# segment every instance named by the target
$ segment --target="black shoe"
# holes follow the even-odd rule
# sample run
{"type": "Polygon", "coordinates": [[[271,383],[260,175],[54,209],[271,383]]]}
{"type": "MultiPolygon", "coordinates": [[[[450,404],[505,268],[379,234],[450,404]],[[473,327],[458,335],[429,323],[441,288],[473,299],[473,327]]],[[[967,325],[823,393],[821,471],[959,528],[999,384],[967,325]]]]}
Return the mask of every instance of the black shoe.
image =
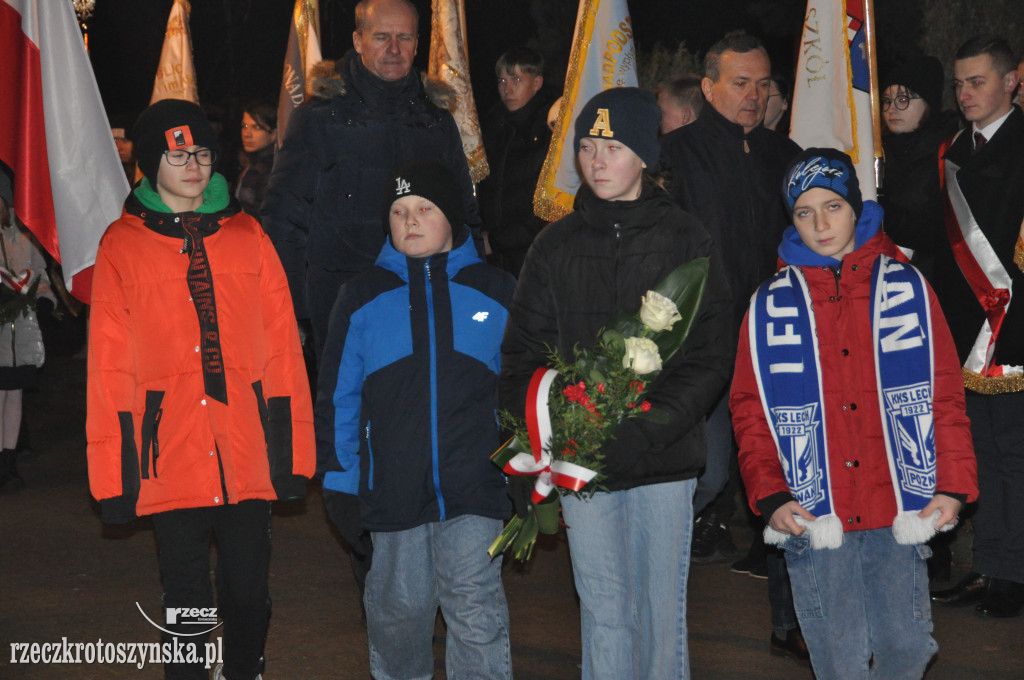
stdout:
{"type": "Polygon", "coordinates": [[[800,629],[793,629],[788,631],[785,638],[781,638],[773,632],[770,641],[770,653],[777,656],[788,656],[801,663],[809,663],[810,659],[810,655],[800,629]]]}
{"type": "Polygon", "coordinates": [[[992,578],[989,582],[988,587],[981,602],[976,608],[976,612],[983,616],[998,618],[1009,618],[1019,616],[1024,610],[1024,584],[1004,579],[992,578]]]}
{"type": "Polygon", "coordinates": [[[732,564],[730,570],[735,573],[748,574],[760,578],[759,574],[764,574],[766,578],[766,561],[764,555],[752,555],[748,555],[732,564]]]}
{"type": "Polygon", "coordinates": [[[989,583],[988,577],[976,572],[970,572],[952,588],[931,593],[932,604],[954,606],[961,606],[978,602],[984,597],[989,583]]]}
{"type": "Polygon", "coordinates": [[[737,551],[729,530],[726,524],[718,520],[716,515],[698,517],[694,525],[694,532],[691,550],[691,563],[703,564],[724,561],[736,555],[737,551]]]}
{"type": "Polygon", "coordinates": [[[17,471],[16,462],[17,455],[14,450],[4,449],[0,453],[0,494],[6,494],[13,493],[24,487],[24,480],[17,471]]]}

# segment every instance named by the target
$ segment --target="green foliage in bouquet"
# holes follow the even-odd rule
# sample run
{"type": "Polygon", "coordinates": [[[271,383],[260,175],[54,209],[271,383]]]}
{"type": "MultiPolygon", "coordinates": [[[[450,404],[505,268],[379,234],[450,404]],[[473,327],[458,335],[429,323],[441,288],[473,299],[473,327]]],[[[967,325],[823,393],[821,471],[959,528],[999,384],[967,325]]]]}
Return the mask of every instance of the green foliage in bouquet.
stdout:
{"type": "Polygon", "coordinates": [[[503,427],[515,435],[492,455],[492,461],[512,476],[510,484],[536,483],[529,512],[515,516],[489,548],[491,558],[510,548],[515,559],[528,560],[538,533],[557,532],[558,493],[571,493],[582,497],[604,489],[602,444],[614,437],[617,426],[626,418],[639,417],[665,423],[667,415],[656,410],[644,397],[649,383],[655,379],[663,366],[683,344],[700,308],[707,276],[708,258],[698,258],[677,268],[641,299],[641,309],[632,313],[618,312],[600,332],[592,348],[574,347],[571,360],[551,350],[548,365],[560,374],[550,388],[547,407],[551,425],[550,440],[540,454],[534,454],[527,422],[504,411],[501,415],[503,427]]]}

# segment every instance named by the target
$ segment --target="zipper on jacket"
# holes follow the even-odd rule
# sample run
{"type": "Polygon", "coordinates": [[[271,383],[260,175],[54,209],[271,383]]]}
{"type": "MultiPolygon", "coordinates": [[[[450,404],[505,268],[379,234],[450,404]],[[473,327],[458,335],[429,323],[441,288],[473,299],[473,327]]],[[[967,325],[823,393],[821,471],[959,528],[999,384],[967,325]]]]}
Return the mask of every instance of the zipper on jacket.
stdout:
{"type": "Polygon", "coordinates": [[[432,469],[436,500],[438,504],[440,521],[445,521],[446,517],[445,505],[441,490],[440,481],[438,439],[437,382],[437,359],[436,332],[430,264],[429,259],[424,266],[426,282],[425,294],[426,298],[429,345],[431,440],[432,469]]]}
{"type": "Polygon", "coordinates": [[[367,484],[368,490],[373,490],[374,474],[374,458],[371,440],[371,421],[368,420],[365,429],[365,433],[368,455],[368,477],[367,484]]]}
{"type": "Polygon", "coordinates": [[[840,300],[842,296],[840,295],[840,291],[841,269],[842,265],[836,267],[828,267],[831,271],[833,275],[834,279],[836,292],[834,300],[840,300]]]}

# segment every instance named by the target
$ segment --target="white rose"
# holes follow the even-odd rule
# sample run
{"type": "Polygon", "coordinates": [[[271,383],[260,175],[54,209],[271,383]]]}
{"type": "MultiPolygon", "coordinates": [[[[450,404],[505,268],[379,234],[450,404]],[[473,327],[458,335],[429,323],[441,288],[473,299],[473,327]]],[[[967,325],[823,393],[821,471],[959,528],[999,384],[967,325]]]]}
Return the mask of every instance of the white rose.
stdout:
{"type": "Polygon", "coordinates": [[[654,291],[648,291],[647,295],[642,297],[642,304],[639,314],[641,321],[654,332],[667,331],[671,330],[674,323],[682,319],[675,302],[663,295],[654,291]]]}
{"type": "Polygon", "coordinates": [[[625,339],[625,351],[622,362],[623,368],[631,368],[636,374],[641,375],[661,370],[662,362],[657,345],[651,340],[647,338],[630,337],[625,339]]]}

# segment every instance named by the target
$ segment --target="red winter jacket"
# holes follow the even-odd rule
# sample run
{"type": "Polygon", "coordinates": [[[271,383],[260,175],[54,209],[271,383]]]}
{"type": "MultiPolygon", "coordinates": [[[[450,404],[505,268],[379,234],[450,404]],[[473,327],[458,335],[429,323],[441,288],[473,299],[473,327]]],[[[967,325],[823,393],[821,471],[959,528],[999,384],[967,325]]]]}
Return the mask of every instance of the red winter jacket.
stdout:
{"type": "MultiPolygon", "coordinates": [[[[898,511],[889,470],[876,386],[870,307],[872,262],[881,255],[898,256],[893,242],[881,231],[844,259],[838,275],[830,267],[799,267],[808,284],[818,333],[827,428],[828,454],[835,511],[847,532],[890,527],[898,511]]],[[[937,454],[937,492],[965,496],[968,502],[977,498],[976,466],[965,404],[961,370],[949,330],[934,293],[929,288],[934,344],[934,425],[937,454]]],[[[777,449],[765,418],[751,359],[747,317],[742,326],[730,402],[734,429],[739,448],[739,464],[751,508],[767,520],[777,508],[793,499],[785,480],[777,449]]]]}
{"type": "Polygon", "coordinates": [[[147,209],[131,194],[122,216],[106,230],[97,252],[90,325],[87,426],[89,475],[92,494],[101,504],[105,521],[128,521],[133,516],[184,508],[214,506],[250,499],[272,500],[302,495],[315,467],[311,397],[286,278],[273,246],[256,220],[233,207],[213,215],[162,213],[147,209]],[[193,286],[209,305],[194,304],[186,276],[190,260],[181,219],[198,220],[206,231],[202,241],[212,278],[212,292],[193,286]],[[211,332],[219,335],[219,358],[205,361],[211,332]],[[213,372],[222,376],[219,389],[210,389],[204,382],[213,372]],[[198,308],[202,309],[206,342],[202,341],[198,308]]]}

